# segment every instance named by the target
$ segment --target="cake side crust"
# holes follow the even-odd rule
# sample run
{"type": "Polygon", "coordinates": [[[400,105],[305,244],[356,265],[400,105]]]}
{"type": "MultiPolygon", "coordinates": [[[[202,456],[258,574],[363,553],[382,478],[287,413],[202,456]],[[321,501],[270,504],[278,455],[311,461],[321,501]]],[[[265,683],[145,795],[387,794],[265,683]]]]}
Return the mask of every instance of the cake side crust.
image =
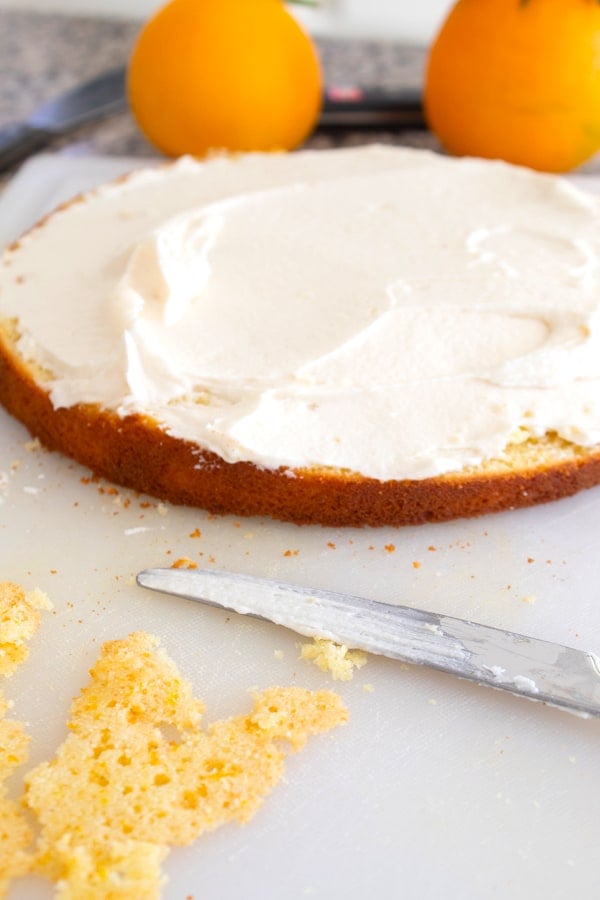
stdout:
{"type": "Polygon", "coordinates": [[[600,483],[600,447],[584,448],[568,444],[554,436],[510,447],[505,459],[492,461],[480,467],[426,479],[381,481],[335,470],[265,469],[248,462],[229,463],[201,446],[167,435],[153,419],[140,415],[120,417],[112,411],[84,405],[55,409],[37,373],[20,357],[15,347],[13,323],[0,323],[0,403],[49,449],[60,451],[110,481],[175,504],[202,507],[213,513],[270,517],[299,524],[360,527],[413,525],[474,516],[556,500],[600,483]]]}

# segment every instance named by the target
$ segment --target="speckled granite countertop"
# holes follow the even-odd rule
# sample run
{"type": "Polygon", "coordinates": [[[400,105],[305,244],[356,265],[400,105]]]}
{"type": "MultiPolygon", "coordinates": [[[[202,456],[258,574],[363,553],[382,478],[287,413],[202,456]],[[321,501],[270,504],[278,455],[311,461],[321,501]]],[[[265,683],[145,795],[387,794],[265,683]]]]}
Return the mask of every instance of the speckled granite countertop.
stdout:
{"type": "MultiPolygon", "coordinates": [[[[125,62],[140,24],[136,22],[64,15],[53,15],[0,9],[0,125],[26,117],[41,102],[102,72],[125,62]]],[[[423,49],[380,42],[353,42],[319,39],[318,43],[326,82],[330,84],[357,83],[388,88],[421,84],[425,54],[423,49]]],[[[123,113],[77,131],[48,149],[72,155],[96,154],[156,157],[158,153],[144,140],[129,113],[123,113]]],[[[314,147],[347,146],[375,141],[439,149],[437,140],[425,130],[316,132],[305,146],[314,147]]],[[[577,172],[600,175],[600,154],[577,172]]]]}
{"type": "MultiPolygon", "coordinates": [[[[139,26],[139,22],[134,22],[0,10],[0,125],[26,117],[41,102],[126,60],[139,26]]],[[[351,43],[321,40],[319,46],[327,84],[357,82],[370,86],[396,87],[400,85],[418,85],[421,81],[424,55],[422,50],[372,42],[351,43]]],[[[114,155],[157,156],[155,152],[143,138],[129,114],[123,113],[74,133],[54,148],[72,154],[94,153],[114,155]]],[[[313,147],[356,144],[374,141],[436,147],[435,139],[425,131],[316,133],[306,145],[313,147]]]]}

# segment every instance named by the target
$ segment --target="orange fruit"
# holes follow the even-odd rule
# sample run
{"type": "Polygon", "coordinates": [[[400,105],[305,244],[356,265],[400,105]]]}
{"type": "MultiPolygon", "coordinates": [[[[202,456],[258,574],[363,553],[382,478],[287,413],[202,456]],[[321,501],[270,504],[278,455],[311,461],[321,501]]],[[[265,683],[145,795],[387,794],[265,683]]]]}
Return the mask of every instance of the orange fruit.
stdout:
{"type": "Polygon", "coordinates": [[[544,171],[559,172],[575,168],[600,149],[600,4],[595,0],[458,0],[431,46],[425,76],[425,111],[429,126],[450,153],[501,159],[544,171]]]}
{"type": "Polygon", "coordinates": [[[128,95],[133,114],[146,137],[163,152],[174,157],[183,154],[202,155],[213,148],[237,151],[265,151],[290,149],[301,143],[312,131],[320,111],[322,92],[320,65],[312,41],[279,0],[171,0],[141,30],[132,52],[128,72],[128,95]]]}

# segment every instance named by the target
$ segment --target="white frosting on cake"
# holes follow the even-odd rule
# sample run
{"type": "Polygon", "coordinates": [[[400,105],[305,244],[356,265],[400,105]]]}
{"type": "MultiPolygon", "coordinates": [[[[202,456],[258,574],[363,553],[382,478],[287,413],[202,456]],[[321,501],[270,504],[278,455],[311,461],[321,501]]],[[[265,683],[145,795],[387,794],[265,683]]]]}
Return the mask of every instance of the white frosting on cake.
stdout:
{"type": "Polygon", "coordinates": [[[372,147],[354,150],[254,156],[198,163],[189,160],[139,173],[57,213],[5,257],[0,276],[0,315],[19,319],[21,353],[54,373],[49,387],[55,407],[92,402],[125,414],[141,411],[155,417],[169,433],[210,449],[228,461],[249,460],[264,467],[337,467],[380,479],[429,477],[499,456],[517,435],[554,433],[584,446],[600,443],[600,201],[562,180],[497,163],[449,159],[420,151],[372,147]]]}

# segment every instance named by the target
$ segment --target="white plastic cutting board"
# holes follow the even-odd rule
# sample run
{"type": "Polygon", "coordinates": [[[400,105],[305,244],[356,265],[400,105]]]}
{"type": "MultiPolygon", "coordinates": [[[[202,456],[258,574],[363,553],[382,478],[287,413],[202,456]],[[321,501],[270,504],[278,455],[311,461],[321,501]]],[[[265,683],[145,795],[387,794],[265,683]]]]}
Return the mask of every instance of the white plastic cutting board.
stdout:
{"type": "MultiPolygon", "coordinates": [[[[0,577],[45,590],[54,602],[31,646],[30,660],[7,685],[14,716],[30,722],[32,764],[49,757],[64,735],[69,702],[82,684],[102,642],[141,628],[156,634],[207,705],[206,722],[249,709],[249,688],[280,684],[336,688],[350,708],[349,724],[311,742],[287,763],[286,778],[247,826],[229,825],[170,855],[165,899],[351,900],[362,897],[473,900],[596,897],[600,834],[597,799],[600,794],[600,724],[433,672],[372,657],[350,683],[340,684],[298,657],[299,637],[276,627],[141,590],[131,580],[141,567],[168,565],[184,555],[206,565],[397,601],[600,652],[600,489],[552,505],[468,521],[406,529],[346,530],[210,517],[201,511],[173,507],[100,483],[86,483],[87,471],[58,455],[28,448],[26,430],[0,411],[0,577]]],[[[64,197],[132,166],[131,161],[43,156],[28,163],[0,200],[0,240],[7,240],[64,197]]],[[[10,900],[51,897],[50,885],[30,878],[12,889],[10,900]]],[[[12,793],[18,795],[20,778],[13,778],[12,793]]]]}

